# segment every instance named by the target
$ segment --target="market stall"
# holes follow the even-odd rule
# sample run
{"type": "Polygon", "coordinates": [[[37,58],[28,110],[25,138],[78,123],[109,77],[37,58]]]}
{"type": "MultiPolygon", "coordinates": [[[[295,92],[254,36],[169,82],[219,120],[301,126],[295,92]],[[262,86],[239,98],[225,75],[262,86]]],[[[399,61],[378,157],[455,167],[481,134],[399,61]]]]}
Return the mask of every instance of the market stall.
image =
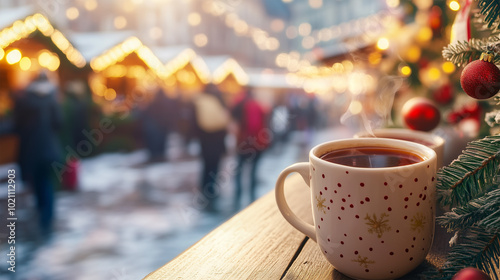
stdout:
{"type": "Polygon", "coordinates": [[[15,98],[19,91],[23,89],[41,72],[45,72],[53,82],[61,85],[73,76],[78,76],[86,64],[86,60],[61,31],[55,28],[45,16],[39,13],[34,13],[30,7],[20,7],[9,9],[1,9],[0,14],[0,119],[0,146],[6,147],[0,156],[0,163],[12,162],[16,159],[17,141],[12,132],[12,112],[15,98]]]}

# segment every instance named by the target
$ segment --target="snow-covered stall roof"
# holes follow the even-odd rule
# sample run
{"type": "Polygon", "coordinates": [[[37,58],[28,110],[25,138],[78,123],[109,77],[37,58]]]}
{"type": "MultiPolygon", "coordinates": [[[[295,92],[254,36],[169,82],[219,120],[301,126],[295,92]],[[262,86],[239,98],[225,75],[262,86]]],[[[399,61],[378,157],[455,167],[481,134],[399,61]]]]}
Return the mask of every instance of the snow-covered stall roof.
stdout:
{"type": "Polygon", "coordinates": [[[172,75],[189,64],[192,66],[201,81],[207,83],[210,79],[211,74],[206,64],[202,58],[191,48],[189,46],[179,45],[180,46],[158,47],[152,48],[152,51],[164,65],[165,67],[164,77],[168,77],[172,75]]]}
{"type": "Polygon", "coordinates": [[[247,85],[249,78],[247,74],[236,60],[229,56],[223,55],[218,56],[202,56],[202,57],[206,64],[208,69],[211,73],[212,81],[217,84],[223,81],[229,74],[233,74],[237,82],[241,85],[247,85]]]}

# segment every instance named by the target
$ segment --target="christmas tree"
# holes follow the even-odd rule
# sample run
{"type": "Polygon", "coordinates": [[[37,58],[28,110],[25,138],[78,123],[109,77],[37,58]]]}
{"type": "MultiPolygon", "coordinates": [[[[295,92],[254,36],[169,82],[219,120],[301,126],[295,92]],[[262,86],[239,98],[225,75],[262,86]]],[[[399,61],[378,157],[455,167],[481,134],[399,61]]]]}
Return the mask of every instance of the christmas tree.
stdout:
{"type": "MultiPolygon", "coordinates": [[[[450,279],[460,270],[466,267],[475,267],[487,273],[494,279],[499,280],[498,270],[500,266],[500,176],[499,172],[500,162],[500,135],[496,129],[500,124],[500,111],[494,109],[486,115],[486,123],[492,128],[489,135],[482,139],[470,142],[461,155],[448,166],[441,168],[438,173],[438,200],[445,209],[453,209],[437,219],[439,224],[455,234],[450,243],[452,247],[443,266],[437,270],[425,275],[429,278],[438,279],[450,279]]],[[[496,0],[476,0],[477,10],[474,14],[472,22],[479,25],[484,38],[472,38],[466,41],[453,42],[443,49],[443,57],[459,66],[464,66],[460,80],[463,89],[470,96],[477,99],[484,99],[493,106],[500,106],[500,98],[492,96],[497,95],[500,85],[500,72],[497,66],[500,62],[500,40],[499,33],[500,15],[500,2],[496,0]]]]}

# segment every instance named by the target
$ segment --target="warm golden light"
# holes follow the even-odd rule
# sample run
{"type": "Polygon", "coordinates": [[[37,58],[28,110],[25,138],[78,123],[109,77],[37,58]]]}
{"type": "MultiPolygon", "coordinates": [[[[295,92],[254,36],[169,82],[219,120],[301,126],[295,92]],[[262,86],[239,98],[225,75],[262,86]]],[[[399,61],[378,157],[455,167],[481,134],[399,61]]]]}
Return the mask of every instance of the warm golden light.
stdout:
{"type": "Polygon", "coordinates": [[[115,90],[111,88],[107,88],[104,94],[104,98],[109,101],[111,101],[115,99],[116,97],[116,92],[115,90]]]}
{"type": "Polygon", "coordinates": [[[372,52],[374,53],[370,53],[369,57],[368,55],[368,60],[370,64],[375,65],[379,64],[381,62],[382,56],[379,52],[372,52]]]}
{"type": "Polygon", "coordinates": [[[108,77],[113,77],[118,78],[123,77],[127,74],[127,70],[126,66],[118,64],[115,64],[106,69],[105,73],[104,74],[108,77]]]}
{"type": "Polygon", "coordinates": [[[71,7],[66,10],[66,17],[70,20],[74,20],[78,18],[79,16],[79,10],[75,7],[71,7]]]}
{"type": "Polygon", "coordinates": [[[435,67],[431,67],[428,71],[428,76],[431,80],[436,81],[441,77],[441,73],[439,69],[435,67]]]}
{"type": "Polygon", "coordinates": [[[460,6],[459,2],[458,2],[454,0],[449,3],[449,7],[452,11],[456,11],[460,10],[460,6]]]}
{"type": "Polygon", "coordinates": [[[399,6],[400,4],[400,0],[386,0],[386,2],[387,6],[391,8],[395,8],[399,6]]]}
{"type": "Polygon", "coordinates": [[[188,16],[188,21],[189,25],[194,26],[196,26],[200,24],[201,22],[201,17],[199,13],[195,12],[191,12],[188,16]]]}
{"type": "Polygon", "coordinates": [[[344,60],[343,62],[342,60],[342,64],[345,72],[351,72],[353,70],[354,66],[352,62],[348,60],[344,60]]]}
{"type": "Polygon", "coordinates": [[[125,17],[123,16],[119,16],[115,17],[113,22],[116,29],[122,29],[126,27],[127,25],[127,21],[125,17]]]}
{"type": "Polygon", "coordinates": [[[448,61],[447,61],[442,64],[442,69],[445,73],[450,74],[454,72],[456,68],[454,64],[452,62],[448,61]]]}
{"type": "Polygon", "coordinates": [[[17,49],[13,49],[7,53],[6,58],[7,63],[11,65],[16,63],[20,61],[22,57],[22,56],[21,52],[17,49]]]}
{"type": "Polygon", "coordinates": [[[23,57],[20,61],[19,65],[20,69],[24,71],[28,71],[31,67],[31,62],[30,58],[26,57],[23,57]]]}
{"type": "Polygon", "coordinates": [[[87,11],[91,11],[96,10],[96,9],[98,5],[97,1],[95,0],[85,0],[84,5],[84,6],[87,11]]]}
{"type": "Polygon", "coordinates": [[[206,35],[202,33],[199,33],[194,36],[193,40],[196,46],[201,47],[203,47],[207,45],[208,41],[208,39],[206,35]]]}
{"type": "Polygon", "coordinates": [[[355,100],[353,101],[352,101],[349,107],[349,109],[350,113],[354,115],[359,114],[362,112],[363,108],[361,101],[355,100]]]}
{"type": "Polygon", "coordinates": [[[432,37],[433,33],[432,34],[432,29],[429,27],[424,27],[420,29],[417,35],[419,40],[425,42],[425,41],[429,41],[432,37]]]}
{"type": "Polygon", "coordinates": [[[387,38],[383,37],[382,38],[378,38],[380,39],[378,40],[376,45],[378,49],[383,50],[387,50],[389,47],[389,40],[387,38]]]}
{"type": "Polygon", "coordinates": [[[3,59],[5,55],[5,50],[4,52],[3,48],[0,48],[0,60],[2,60],[3,59]]]}
{"type": "Polygon", "coordinates": [[[409,62],[415,63],[416,62],[420,59],[421,53],[421,49],[417,46],[410,46],[406,54],[406,58],[408,61],[409,62]]]}
{"type": "Polygon", "coordinates": [[[50,63],[51,59],[51,55],[50,53],[46,51],[43,51],[39,54],[38,59],[38,63],[39,65],[47,68],[50,63]]]}
{"type": "Polygon", "coordinates": [[[401,67],[401,70],[400,71],[403,76],[407,76],[411,75],[412,71],[410,67],[406,65],[406,66],[401,67]]]}
{"type": "Polygon", "coordinates": [[[60,64],[60,60],[59,59],[56,55],[51,55],[49,63],[47,66],[47,70],[48,69],[51,71],[55,71],[59,68],[60,64]]]}

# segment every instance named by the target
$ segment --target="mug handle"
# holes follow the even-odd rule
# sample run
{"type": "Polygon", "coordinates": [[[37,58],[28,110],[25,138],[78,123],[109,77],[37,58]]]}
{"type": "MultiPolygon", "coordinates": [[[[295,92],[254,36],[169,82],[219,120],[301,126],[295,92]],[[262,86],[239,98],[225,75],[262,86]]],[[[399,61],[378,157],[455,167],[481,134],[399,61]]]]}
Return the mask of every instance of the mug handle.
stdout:
{"type": "Polygon", "coordinates": [[[296,172],[300,174],[308,186],[310,185],[309,177],[310,173],[310,164],[307,162],[300,163],[296,163],[288,167],[282,171],[278,177],[275,188],[275,193],[277,205],[280,211],[284,217],[291,225],[304,234],[316,242],[316,235],[315,230],[313,225],[304,221],[295,215],[291,210],[286,201],[284,193],[284,185],[286,177],[291,173],[296,172]]]}

